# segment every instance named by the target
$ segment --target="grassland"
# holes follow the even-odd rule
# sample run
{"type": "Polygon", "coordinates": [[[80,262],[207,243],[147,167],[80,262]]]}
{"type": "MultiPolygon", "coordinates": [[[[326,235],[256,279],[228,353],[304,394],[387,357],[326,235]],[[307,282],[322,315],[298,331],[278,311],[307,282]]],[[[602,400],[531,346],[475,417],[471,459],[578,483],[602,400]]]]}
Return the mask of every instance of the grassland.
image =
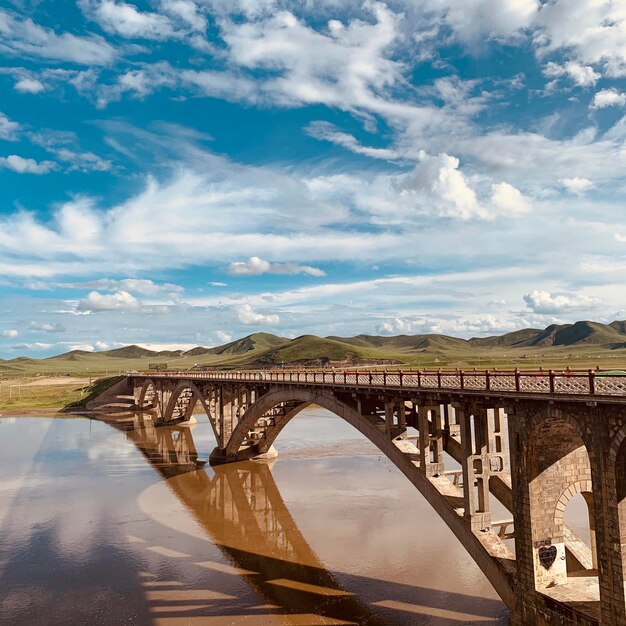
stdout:
{"type": "Polygon", "coordinates": [[[578,368],[626,369],[626,322],[618,321],[608,324],[584,321],[573,324],[552,325],[544,329],[526,329],[494,337],[463,339],[434,334],[387,337],[364,335],[353,337],[320,337],[309,335],[291,339],[264,333],[256,333],[215,348],[198,347],[188,351],[168,351],[154,352],[135,345],[96,353],[74,351],[44,359],[18,358],[0,361],[0,410],[27,408],[60,407],[83,400],[95,390],[90,384],[99,378],[125,375],[128,370],[145,370],[156,364],[166,365],[168,369],[181,370],[198,366],[233,369],[283,366],[296,368],[326,366],[339,368],[361,366],[394,368],[401,367],[436,368],[509,368],[534,369],[540,367],[557,369],[578,368]]]}

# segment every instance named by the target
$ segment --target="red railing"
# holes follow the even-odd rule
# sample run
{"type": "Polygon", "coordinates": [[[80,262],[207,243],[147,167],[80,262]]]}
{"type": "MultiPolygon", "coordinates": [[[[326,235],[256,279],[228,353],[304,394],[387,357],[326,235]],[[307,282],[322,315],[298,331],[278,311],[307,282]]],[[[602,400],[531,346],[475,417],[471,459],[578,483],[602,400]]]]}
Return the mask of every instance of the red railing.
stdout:
{"type": "Polygon", "coordinates": [[[576,395],[595,395],[626,396],[626,374],[604,372],[596,370],[535,370],[531,371],[511,370],[373,370],[300,370],[283,369],[277,370],[224,371],[212,370],[127,372],[129,376],[148,378],[172,378],[202,380],[287,383],[360,387],[476,391],[576,395]]]}

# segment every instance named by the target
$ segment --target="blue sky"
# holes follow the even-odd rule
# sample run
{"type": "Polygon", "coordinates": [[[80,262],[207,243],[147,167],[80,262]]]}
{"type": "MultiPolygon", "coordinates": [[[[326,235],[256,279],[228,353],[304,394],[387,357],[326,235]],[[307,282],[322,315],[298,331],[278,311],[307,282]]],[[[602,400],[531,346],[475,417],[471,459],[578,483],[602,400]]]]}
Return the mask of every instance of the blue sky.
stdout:
{"type": "Polygon", "coordinates": [[[76,348],[99,350],[132,343],[155,347],[214,345],[260,330],[292,337],[307,333],[325,335],[442,333],[470,337],[581,319],[609,321],[626,317],[626,176],[626,9],[623,3],[598,0],[365,0],[157,0],[129,3],[116,0],[14,1],[0,9],[0,356],[45,356],[76,348]]]}

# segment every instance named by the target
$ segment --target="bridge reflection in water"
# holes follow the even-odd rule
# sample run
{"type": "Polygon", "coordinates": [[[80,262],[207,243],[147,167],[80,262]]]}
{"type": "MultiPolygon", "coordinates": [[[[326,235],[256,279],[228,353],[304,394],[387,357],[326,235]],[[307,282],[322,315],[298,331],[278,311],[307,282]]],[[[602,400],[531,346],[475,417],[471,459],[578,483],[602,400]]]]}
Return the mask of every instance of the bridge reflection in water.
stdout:
{"type": "MultiPolygon", "coordinates": [[[[270,613],[278,618],[277,623],[300,624],[304,613],[310,617],[306,623],[383,625],[400,621],[407,623],[407,610],[415,615],[416,623],[443,625],[459,623],[505,623],[501,603],[489,599],[370,579],[365,577],[342,574],[345,586],[326,568],[308,544],[286,506],[270,471],[275,461],[248,461],[215,467],[213,476],[202,469],[190,426],[155,426],[151,418],[145,415],[136,415],[130,425],[114,424],[121,429],[165,480],[165,484],[193,516],[234,567],[257,593],[267,600],[270,613]],[[369,605],[354,594],[358,590],[370,588],[375,584],[380,600],[369,605]],[[393,619],[398,610],[404,612],[401,620],[393,619]],[[312,621],[313,616],[321,616],[320,621],[312,621]],[[501,619],[490,617],[500,615],[501,619]]],[[[251,610],[251,620],[267,616],[267,609],[259,613],[258,608],[251,610]]],[[[178,615],[189,620],[195,613],[186,609],[178,615]]],[[[225,617],[234,607],[230,604],[225,609],[225,617]]],[[[200,608],[195,616],[200,619],[204,613],[200,608]]],[[[159,618],[166,618],[168,614],[160,611],[159,618]]],[[[169,617],[178,616],[173,609],[169,617]]],[[[215,616],[215,606],[209,612],[215,616]]]]}

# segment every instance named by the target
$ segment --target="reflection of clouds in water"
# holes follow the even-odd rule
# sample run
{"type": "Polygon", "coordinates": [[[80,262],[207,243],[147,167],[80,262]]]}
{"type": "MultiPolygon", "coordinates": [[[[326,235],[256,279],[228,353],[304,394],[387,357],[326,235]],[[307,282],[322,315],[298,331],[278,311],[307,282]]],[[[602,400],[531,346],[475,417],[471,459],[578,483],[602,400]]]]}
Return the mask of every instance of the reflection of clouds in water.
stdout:
{"type": "Polygon", "coordinates": [[[298,527],[327,567],[340,572],[361,572],[378,579],[413,584],[418,580],[420,586],[443,590],[453,590],[470,595],[496,597],[485,577],[454,535],[427,502],[396,467],[392,473],[381,471],[382,462],[373,457],[336,457],[313,463],[306,460],[290,461],[282,465],[278,462],[273,472],[277,485],[298,527]]]}
{"type": "Polygon", "coordinates": [[[138,496],[137,503],[141,511],[148,517],[167,527],[201,540],[211,542],[211,538],[207,536],[207,533],[189,513],[189,509],[175,496],[165,483],[159,482],[146,488],[138,496]]]}
{"type": "Polygon", "coordinates": [[[341,418],[329,411],[320,407],[311,407],[304,410],[291,420],[277,438],[275,444],[280,453],[285,453],[310,451],[316,455],[362,454],[377,453],[378,449],[353,427],[341,418]]]}
{"type": "Polygon", "coordinates": [[[87,456],[90,461],[95,461],[121,459],[140,458],[140,454],[132,443],[126,440],[118,433],[114,433],[104,439],[97,441],[88,441],[87,456]]]}

